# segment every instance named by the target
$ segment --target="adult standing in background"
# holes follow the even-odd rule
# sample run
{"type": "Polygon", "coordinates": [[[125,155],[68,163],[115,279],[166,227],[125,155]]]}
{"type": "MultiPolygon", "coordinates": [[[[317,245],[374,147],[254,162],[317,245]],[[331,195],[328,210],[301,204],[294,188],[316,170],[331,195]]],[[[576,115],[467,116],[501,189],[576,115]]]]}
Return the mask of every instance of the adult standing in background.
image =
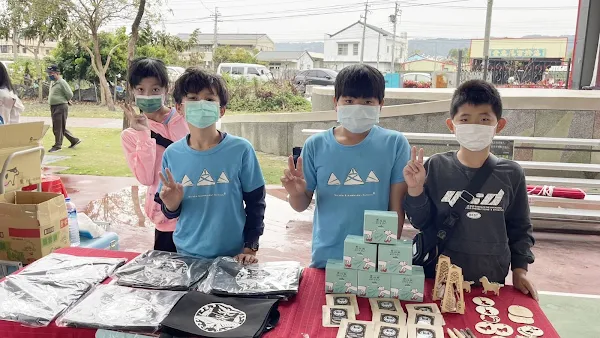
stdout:
{"type": "Polygon", "coordinates": [[[73,96],[73,93],[69,85],[62,77],[59,69],[57,65],[52,65],[47,68],[48,79],[53,82],[50,89],[48,100],[50,105],[52,122],[55,139],[55,143],[49,151],[50,152],[55,152],[62,149],[63,138],[65,138],[71,143],[69,148],[73,148],[82,142],[70,132],[66,128],[66,123],[68,115],[68,110],[70,102],[73,96]]]}
{"type": "Polygon", "coordinates": [[[5,124],[12,124],[19,123],[20,115],[24,110],[24,106],[14,91],[6,68],[3,63],[0,62],[0,125],[5,124]]]}

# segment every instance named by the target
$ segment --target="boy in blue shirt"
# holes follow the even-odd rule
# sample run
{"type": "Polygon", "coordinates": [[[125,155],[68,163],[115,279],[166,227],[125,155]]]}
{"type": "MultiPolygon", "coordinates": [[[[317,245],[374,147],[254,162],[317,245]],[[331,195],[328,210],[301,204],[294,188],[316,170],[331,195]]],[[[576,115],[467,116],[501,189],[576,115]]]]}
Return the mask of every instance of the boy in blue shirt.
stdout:
{"type": "Polygon", "coordinates": [[[211,258],[222,256],[231,256],[244,263],[255,263],[259,239],[264,230],[265,194],[265,182],[255,152],[251,144],[245,139],[224,133],[216,129],[216,122],[224,115],[228,97],[226,85],[220,77],[205,72],[197,68],[188,68],[175,83],[173,95],[178,111],[184,115],[189,126],[190,134],[186,137],[168,147],[163,155],[160,192],[156,197],[156,201],[162,204],[163,213],[169,218],[179,217],[173,237],[178,252],[189,255],[211,258]]]}
{"type": "Polygon", "coordinates": [[[347,235],[363,235],[364,210],[388,210],[398,212],[398,239],[400,236],[405,218],[401,203],[408,188],[404,182],[403,169],[410,158],[410,147],[405,137],[399,132],[385,129],[378,126],[380,111],[384,103],[385,79],[377,69],[367,65],[354,65],[345,68],[338,74],[335,84],[335,102],[339,126],[312,136],[307,140],[302,150],[302,154],[295,167],[292,156],[288,160],[288,166],[281,180],[289,195],[289,202],[293,209],[299,212],[307,209],[315,192],[317,200],[313,223],[312,261],[310,267],[324,268],[328,259],[343,259],[343,244],[347,235]]]}

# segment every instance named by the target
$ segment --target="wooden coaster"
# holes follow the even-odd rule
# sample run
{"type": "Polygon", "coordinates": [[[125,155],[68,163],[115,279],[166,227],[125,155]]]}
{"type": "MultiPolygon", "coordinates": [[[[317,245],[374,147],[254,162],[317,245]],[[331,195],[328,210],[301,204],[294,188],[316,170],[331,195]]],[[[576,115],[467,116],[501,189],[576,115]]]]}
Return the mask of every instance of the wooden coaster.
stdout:
{"type": "Polygon", "coordinates": [[[480,322],[475,325],[475,329],[479,332],[486,335],[492,335],[496,333],[496,324],[484,322],[480,322]]]}
{"type": "Polygon", "coordinates": [[[495,305],[495,302],[492,300],[486,297],[474,297],[473,300],[474,303],[479,306],[491,307],[495,305]]]}
{"type": "Polygon", "coordinates": [[[530,324],[528,325],[534,324],[534,319],[532,318],[516,316],[510,313],[509,312],[508,316],[511,321],[515,323],[522,324],[530,324]]]}
{"type": "Polygon", "coordinates": [[[525,336],[530,337],[539,337],[543,336],[544,332],[540,329],[534,326],[528,325],[524,326],[522,326],[517,329],[518,333],[525,336]]]}
{"type": "Polygon", "coordinates": [[[481,320],[488,323],[499,323],[500,321],[500,317],[496,316],[492,316],[481,314],[480,317],[481,320]]]}
{"type": "Polygon", "coordinates": [[[360,314],[356,296],[357,295],[351,294],[326,294],[326,305],[333,306],[352,306],[356,315],[360,314]]]}
{"type": "Polygon", "coordinates": [[[532,311],[525,307],[518,305],[512,305],[508,307],[508,312],[513,315],[516,316],[522,317],[533,318],[533,314],[532,311]]]}
{"type": "Polygon", "coordinates": [[[495,309],[497,308],[491,307],[478,306],[477,305],[476,310],[479,314],[492,316],[496,316],[499,314],[499,310],[495,309]]]}
{"type": "Polygon", "coordinates": [[[513,328],[510,326],[506,324],[501,323],[495,324],[493,325],[496,325],[496,330],[495,334],[501,336],[506,337],[511,336],[514,332],[513,328]]]}

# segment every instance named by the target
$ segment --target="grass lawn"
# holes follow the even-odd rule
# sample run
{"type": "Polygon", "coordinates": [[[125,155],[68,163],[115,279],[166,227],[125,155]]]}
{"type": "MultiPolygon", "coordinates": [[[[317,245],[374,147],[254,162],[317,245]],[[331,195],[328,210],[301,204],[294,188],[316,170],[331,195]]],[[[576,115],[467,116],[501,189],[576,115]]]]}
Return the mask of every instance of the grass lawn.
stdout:
{"type": "MultiPolygon", "coordinates": [[[[91,103],[77,103],[69,107],[69,117],[82,118],[108,118],[123,119],[123,111],[117,106],[117,111],[113,112],[109,111],[106,106],[101,106],[91,103]]],[[[39,117],[50,117],[50,107],[45,103],[41,103],[33,101],[24,101],[25,111],[22,115],[24,116],[39,117]]],[[[258,112],[236,111],[227,110],[226,115],[258,114],[265,114],[271,112],[258,112]]],[[[275,113],[290,113],[288,112],[272,112],[275,113]]]]}
{"type": "MultiPolygon", "coordinates": [[[[67,174],[109,176],[118,176],[123,177],[132,175],[126,163],[120,140],[120,130],[116,129],[90,128],[73,128],[69,130],[76,136],[84,140],[76,149],[66,149],[69,144],[66,138],[63,150],[51,155],[64,156],[70,156],[70,158],[59,162],[52,163],[51,166],[69,167],[70,168],[60,173],[67,174]]],[[[258,153],[258,158],[267,184],[279,184],[281,175],[287,164],[287,158],[280,156],[276,156],[260,153],[258,153]]],[[[45,149],[49,149],[54,144],[54,137],[50,129],[43,139],[45,149]]]]}

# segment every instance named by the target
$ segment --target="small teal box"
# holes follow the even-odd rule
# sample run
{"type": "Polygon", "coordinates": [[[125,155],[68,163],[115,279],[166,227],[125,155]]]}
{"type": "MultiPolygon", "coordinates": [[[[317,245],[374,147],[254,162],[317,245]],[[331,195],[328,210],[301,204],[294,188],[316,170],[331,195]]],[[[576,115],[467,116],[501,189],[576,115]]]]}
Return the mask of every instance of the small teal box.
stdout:
{"type": "Polygon", "coordinates": [[[344,242],[344,264],[345,268],[350,269],[368,271],[376,271],[377,259],[377,245],[369,244],[364,242],[363,237],[360,236],[348,235],[344,242]]]}
{"type": "Polygon", "coordinates": [[[343,260],[327,260],[326,271],[325,293],[346,294],[356,294],[358,277],[357,270],[351,270],[344,267],[343,260]]]}
{"type": "Polygon", "coordinates": [[[400,240],[394,245],[378,245],[378,271],[382,273],[403,274],[411,274],[413,269],[412,264],[412,241],[408,240],[400,240]]]}
{"type": "Polygon", "coordinates": [[[412,275],[391,275],[391,281],[390,285],[391,297],[405,301],[419,302],[423,301],[424,284],[425,278],[423,268],[420,266],[413,266],[412,275]]]}
{"type": "Polygon", "coordinates": [[[382,211],[366,210],[364,213],[364,240],[366,243],[381,244],[386,244],[391,245],[396,244],[397,240],[398,224],[398,214],[394,211],[382,211]]]}
{"type": "Polygon", "coordinates": [[[390,298],[391,294],[390,290],[391,274],[384,274],[377,272],[362,271],[358,271],[358,282],[357,295],[361,297],[374,298],[390,298]]]}

